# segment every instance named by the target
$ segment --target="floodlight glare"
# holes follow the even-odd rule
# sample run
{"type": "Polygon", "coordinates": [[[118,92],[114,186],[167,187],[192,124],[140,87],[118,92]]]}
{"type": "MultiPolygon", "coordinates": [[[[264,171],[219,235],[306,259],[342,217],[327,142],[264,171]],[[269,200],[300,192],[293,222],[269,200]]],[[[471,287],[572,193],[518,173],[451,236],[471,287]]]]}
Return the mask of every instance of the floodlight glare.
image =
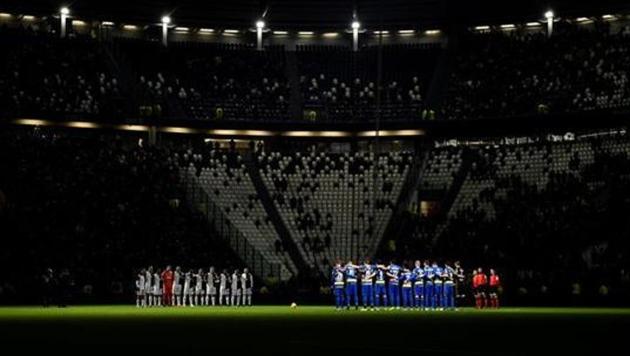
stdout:
{"type": "Polygon", "coordinates": [[[171,19],[170,16],[163,16],[161,20],[163,24],[169,24],[171,23],[171,19]]]}
{"type": "Polygon", "coordinates": [[[265,22],[262,20],[258,20],[256,23],[256,28],[261,29],[263,29],[265,26],[265,22]]]}
{"type": "Polygon", "coordinates": [[[60,13],[63,15],[69,15],[70,11],[68,7],[63,7],[60,9],[60,13]]]}
{"type": "Polygon", "coordinates": [[[356,21],[353,21],[351,25],[352,27],[352,29],[358,29],[360,28],[360,24],[359,22],[355,20],[356,21]]]}
{"type": "Polygon", "coordinates": [[[554,12],[551,10],[549,10],[544,14],[545,18],[550,19],[554,17],[554,12]]]}

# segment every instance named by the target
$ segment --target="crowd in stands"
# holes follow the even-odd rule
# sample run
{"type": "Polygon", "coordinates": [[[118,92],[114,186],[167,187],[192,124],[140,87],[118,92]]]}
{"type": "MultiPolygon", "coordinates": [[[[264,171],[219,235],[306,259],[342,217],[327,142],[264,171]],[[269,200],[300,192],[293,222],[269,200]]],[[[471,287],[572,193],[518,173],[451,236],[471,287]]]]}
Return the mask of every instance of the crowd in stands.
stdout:
{"type": "Polygon", "coordinates": [[[120,105],[122,93],[117,76],[108,64],[107,53],[90,38],[76,36],[63,41],[52,34],[27,30],[17,30],[1,29],[0,34],[0,45],[3,49],[0,53],[0,103],[4,115],[20,115],[92,118],[103,118],[109,116],[120,116],[124,107],[120,105]]]}
{"type": "Polygon", "coordinates": [[[543,32],[525,33],[517,31],[481,33],[469,33],[460,40],[456,64],[450,75],[448,93],[440,117],[447,119],[468,119],[492,117],[508,117],[552,113],[581,112],[599,109],[608,110],[630,107],[630,86],[627,78],[630,67],[630,30],[626,27],[612,30],[608,23],[595,22],[591,27],[561,22],[555,25],[553,36],[549,37],[543,32]]]}
{"type": "Polygon", "coordinates": [[[451,55],[455,57],[454,65],[448,67],[448,81],[442,102],[440,90],[434,90],[433,99],[428,101],[438,62],[444,52],[437,44],[387,44],[380,49],[376,46],[365,46],[356,53],[345,47],[317,45],[298,46],[293,53],[280,46],[270,46],[259,52],[250,45],[197,42],[171,42],[166,49],[157,40],[118,38],[99,42],[90,36],[72,33],[66,40],[54,33],[29,29],[1,28],[0,40],[5,50],[0,55],[0,101],[3,115],[31,115],[69,117],[91,116],[120,118],[137,117],[184,118],[206,120],[284,121],[293,120],[348,122],[373,121],[377,118],[392,121],[489,118],[558,113],[624,109],[630,105],[628,28],[597,21],[587,26],[563,21],[555,25],[553,37],[539,31],[494,31],[486,33],[461,32],[451,55]],[[377,86],[379,77],[383,83],[380,97],[377,86]],[[295,113],[302,109],[303,117],[295,113]]]}
{"type": "Polygon", "coordinates": [[[280,49],[270,48],[265,51],[258,51],[250,46],[238,45],[179,42],[172,43],[165,49],[160,43],[141,40],[120,39],[116,42],[135,72],[136,94],[141,107],[145,110],[149,107],[150,113],[143,112],[148,116],[183,117],[194,119],[211,120],[281,121],[288,119],[289,88],[284,71],[284,52],[280,49]]]}
{"type": "Polygon", "coordinates": [[[379,54],[382,59],[382,72],[383,88],[380,99],[380,118],[386,120],[410,121],[430,118],[426,103],[426,97],[439,51],[438,47],[419,45],[391,45],[384,48],[380,54],[378,49],[374,47],[366,48],[359,52],[352,52],[348,49],[324,46],[308,46],[298,47],[297,54],[299,60],[300,84],[305,109],[315,112],[325,120],[336,121],[373,121],[376,117],[377,98],[378,60],[379,54]]]}
{"type": "Polygon", "coordinates": [[[616,303],[630,295],[630,275],[627,257],[630,252],[630,244],[627,237],[630,228],[624,215],[630,206],[628,184],[630,177],[630,140],[625,136],[582,139],[576,141],[557,143],[544,142],[517,146],[500,146],[469,149],[470,168],[445,219],[414,218],[413,233],[401,241],[399,250],[405,252],[423,250],[432,255],[471,261],[478,264],[490,263],[500,268],[513,299],[565,302],[572,298],[579,304],[585,300],[616,303]]]}
{"type": "Polygon", "coordinates": [[[83,301],[120,301],[134,293],[133,276],[137,267],[151,263],[165,263],[205,265],[211,263],[239,267],[232,251],[213,238],[205,218],[187,209],[178,190],[178,171],[170,149],[138,146],[138,139],[98,134],[82,137],[39,128],[32,130],[4,130],[0,138],[0,220],[4,247],[0,250],[0,267],[4,271],[0,278],[0,302],[33,302],[32,298],[39,295],[37,278],[49,267],[56,273],[67,272],[71,275],[73,293],[83,301]]]}

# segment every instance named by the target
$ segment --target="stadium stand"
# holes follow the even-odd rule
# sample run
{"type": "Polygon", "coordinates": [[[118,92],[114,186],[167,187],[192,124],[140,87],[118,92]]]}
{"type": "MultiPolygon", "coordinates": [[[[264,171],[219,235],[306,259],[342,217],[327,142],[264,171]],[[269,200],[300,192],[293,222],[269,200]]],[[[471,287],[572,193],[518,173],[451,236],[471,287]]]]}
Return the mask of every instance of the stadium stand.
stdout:
{"type": "Polygon", "coordinates": [[[37,278],[45,268],[69,269],[73,277],[72,289],[81,301],[119,302],[135,292],[129,281],[140,266],[162,267],[166,264],[206,268],[211,261],[218,267],[240,267],[238,258],[226,244],[221,243],[207,224],[206,218],[186,208],[179,190],[178,166],[171,158],[173,153],[165,148],[139,147],[137,139],[99,133],[86,136],[80,136],[43,128],[31,130],[3,130],[0,142],[0,186],[5,202],[0,212],[4,248],[0,250],[0,267],[6,271],[0,279],[0,300],[7,302],[35,302],[39,286],[37,278]]]}
{"type": "Polygon", "coordinates": [[[558,23],[552,37],[548,37],[543,33],[502,32],[470,33],[460,40],[462,48],[458,50],[457,63],[450,77],[447,99],[442,111],[442,117],[446,119],[463,119],[489,117],[504,117],[565,112],[579,112],[600,109],[611,109],[626,108],[630,105],[627,73],[630,66],[628,59],[628,37],[630,33],[626,28],[613,30],[607,23],[596,22],[593,29],[574,24],[558,23]]]}
{"type": "Polygon", "coordinates": [[[165,49],[160,43],[141,40],[119,39],[117,43],[123,56],[131,65],[135,74],[136,92],[141,106],[153,108],[153,115],[158,116],[207,120],[221,120],[280,121],[287,120],[289,96],[289,90],[284,71],[284,50],[272,47],[262,52],[246,45],[184,42],[175,42],[165,49]],[[159,62],[153,59],[160,57],[159,62]]]}
{"type": "MultiPolygon", "coordinates": [[[[378,47],[367,47],[358,53],[342,47],[320,46],[299,46],[296,51],[299,61],[300,83],[304,108],[319,113],[317,120],[344,121],[359,121],[374,120],[376,113],[377,89],[375,85],[378,75],[376,70],[379,53],[378,47]]],[[[440,48],[434,45],[389,45],[382,50],[382,57],[384,72],[380,115],[383,120],[413,121],[427,118],[427,107],[425,99],[440,48]]]]}
{"type": "Polygon", "coordinates": [[[261,176],[293,238],[299,247],[302,255],[312,266],[326,272],[329,264],[338,259],[345,261],[350,259],[355,260],[374,254],[374,247],[379,243],[400,194],[403,183],[410,168],[412,155],[408,152],[382,154],[375,157],[374,153],[358,152],[339,154],[333,154],[326,152],[317,152],[314,148],[308,152],[291,154],[278,152],[262,153],[258,158],[261,176]]]}
{"type": "Polygon", "coordinates": [[[422,189],[427,190],[448,190],[452,184],[455,177],[461,166],[463,161],[462,154],[462,150],[458,148],[447,149],[432,150],[429,156],[429,160],[422,175],[422,189]]]}
{"type": "MultiPolygon", "coordinates": [[[[572,296],[576,301],[596,297],[601,289],[617,288],[620,294],[628,288],[627,267],[623,259],[630,249],[630,245],[623,237],[628,228],[626,220],[617,218],[626,205],[630,143],[625,131],[611,135],[587,134],[556,142],[543,140],[522,144],[489,144],[485,146],[467,146],[458,148],[467,152],[463,157],[470,160],[464,181],[456,192],[456,197],[444,216],[415,218],[407,234],[401,235],[399,252],[403,251],[400,258],[415,256],[421,251],[446,260],[474,260],[481,265],[490,264],[501,267],[515,286],[511,292],[513,298],[536,298],[549,302],[550,298],[569,298],[574,287],[584,292],[572,296]]],[[[433,157],[446,155],[453,148],[435,148],[433,157]]],[[[434,173],[430,168],[422,173],[429,177],[434,173]]]]}
{"type": "Polygon", "coordinates": [[[103,42],[86,35],[74,34],[67,39],[58,39],[53,33],[22,28],[1,28],[0,40],[7,50],[0,56],[3,115],[14,116],[35,114],[65,118],[93,116],[100,118],[153,117],[174,119],[219,120],[260,122],[281,121],[361,122],[376,120],[378,63],[381,56],[383,89],[380,102],[379,119],[386,121],[414,122],[419,120],[506,117],[626,109],[630,104],[627,73],[630,69],[627,40],[630,31],[625,27],[611,27],[608,22],[596,21],[590,27],[564,22],[558,23],[553,36],[549,38],[541,31],[492,31],[487,33],[465,32],[456,35],[458,45],[447,50],[455,59],[454,66],[446,66],[448,82],[443,99],[436,88],[430,101],[431,85],[443,86],[435,81],[438,59],[446,50],[439,44],[388,44],[381,47],[367,44],[356,53],[343,46],[298,45],[295,51],[279,46],[268,46],[261,52],[247,44],[172,41],[166,49],[157,41],[119,37],[103,42]]]}
{"type": "MultiPolygon", "coordinates": [[[[278,235],[271,221],[260,200],[259,194],[255,189],[250,176],[239,154],[235,152],[223,152],[212,149],[207,152],[195,153],[191,150],[176,156],[188,176],[196,177],[196,182],[225,214],[227,218],[236,229],[240,231],[253,248],[261,254],[267,262],[281,266],[279,276],[281,280],[286,280],[297,273],[295,265],[286,251],[277,251],[275,243],[278,239],[278,235]]],[[[255,263],[252,267],[254,271],[259,272],[255,263]]],[[[247,260],[247,256],[243,256],[243,260],[247,260]]]]}
{"type": "Polygon", "coordinates": [[[109,116],[121,116],[124,105],[120,105],[122,92],[116,73],[108,63],[107,54],[90,38],[79,36],[64,40],[59,39],[51,34],[24,30],[1,29],[0,34],[0,44],[3,50],[0,56],[0,102],[4,115],[31,115],[44,116],[105,118],[109,116]]]}
{"type": "MultiPolygon", "coordinates": [[[[29,274],[49,263],[81,270],[76,283],[105,291],[132,273],[131,266],[164,261],[189,265],[212,258],[227,266],[249,265],[259,278],[273,277],[290,284],[298,277],[317,275],[320,287],[332,261],[394,256],[401,260],[421,256],[497,266],[507,272],[514,297],[567,292],[577,283],[590,291],[615,285],[629,291],[627,224],[630,141],[623,130],[615,134],[592,131],[597,122],[582,126],[561,139],[536,128],[547,117],[528,120],[528,138],[522,142],[478,137],[508,134],[491,126],[501,120],[475,120],[553,115],[562,118],[622,118],[630,106],[630,30],[627,25],[592,17],[587,25],[559,18],[550,37],[538,21],[535,30],[522,24],[510,31],[494,25],[485,32],[461,27],[443,31],[445,42],[405,42],[402,35],[379,48],[375,36],[363,36],[358,51],[314,38],[267,46],[259,50],[245,40],[171,40],[166,47],[156,40],[155,25],[136,37],[73,32],[62,40],[52,26],[0,28],[0,116],[17,125],[63,125],[56,120],[117,121],[135,125],[95,125],[89,138],[40,126],[1,134],[1,170],[12,173],[0,176],[0,214],[12,244],[0,253],[1,267],[31,262],[29,274]],[[261,150],[181,143],[171,134],[185,134],[198,144],[206,134],[227,139],[260,136],[270,144],[261,150]],[[448,139],[450,127],[470,140],[448,139]],[[125,137],[135,131],[152,144],[125,137]],[[331,149],[338,137],[348,148],[331,149]],[[106,272],[109,262],[126,267],[106,272]],[[126,131],[121,135],[96,131],[100,129],[126,131]],[[47,249],[62,251],[42,259],[47,249]],[[427,153],[417,147],[436,144],[427,153]],[[404,141],[405,150],[390,148],[404,141]],[[40,244],[41,235],[52,238],[40,244]],[[381,97],[377,87],[382,78],[381,97]]],[[[25,288],[17,274],[8,276],[0,287],[25,288]]]]}

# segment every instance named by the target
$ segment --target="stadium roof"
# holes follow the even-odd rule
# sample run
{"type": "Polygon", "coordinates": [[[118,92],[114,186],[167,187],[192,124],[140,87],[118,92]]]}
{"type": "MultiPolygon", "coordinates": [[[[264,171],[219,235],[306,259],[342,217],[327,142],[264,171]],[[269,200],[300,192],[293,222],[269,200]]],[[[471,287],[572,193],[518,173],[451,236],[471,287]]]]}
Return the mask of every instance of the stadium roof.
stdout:
{"type": "Polygon", "coordinates": [[[382,21],[383,27],[404,25],[419,26],[443,25],[451,23],[472,24],[482,21],[493,22],[519,20],[533,20],[541,18],[544,11],[551,8],[561,16],[589,16],[607,13],[626,13],[630,8],[628,1],[610,0],[589,1],[561,0],[544,1],[540,0],[468,0],[464,1],[450,0],[292,0],[150,0],[23,0],[7,2],[1,6],[0,11],[44,16],[57,13],[61,6],[68,6],[76,16],[88,19],[122,21],[156,22],[165,14],[170,14],[178,24],[199,24],[241,26],[251,26],[253,22],[264,14],[268,25],[277,28],[347,28],[355,10],[364,26],[376,29],[382,21]]]}

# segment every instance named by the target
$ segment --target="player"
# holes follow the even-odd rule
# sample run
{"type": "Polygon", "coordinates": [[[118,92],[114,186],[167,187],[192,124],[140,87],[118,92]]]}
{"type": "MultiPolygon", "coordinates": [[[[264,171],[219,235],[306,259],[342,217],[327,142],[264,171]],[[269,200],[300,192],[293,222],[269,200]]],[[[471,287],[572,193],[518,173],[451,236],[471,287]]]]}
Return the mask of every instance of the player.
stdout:
{"type": "Polygon", "coordinates": [[[438,308],[438,310],[443,310],[443,303],[444,305],[443,296],[443,269],[435,261],[432,266],[434,274],[434,291],[433,293],[435,302],[435,308],[438,308]]]}
{"type": "Polygon", "coordinates": [[[411,270],[407,268],[403,268],[401,276],[402,286],[401,290],[402,292],[402,305],[406,310],[410,310],[413,305],[413,274],[411,270]]]}
{"type": "Polygon", "coordinates": [[[343,268],[338,261],[332,269],[331,278],[333,292],[335,299],[335,306],[336,310],[342,310],[344,303],[344,293],[345,285],[343,268]]]}
{"type": "Polygon", "coordinates": [[[194,293],[194,287],[192,279],[193,279],[194,271],[190,270],[184,274],[184,279],[183,302],[184,307],[188,302],[189,307],[194,307],[194,299],[193,301],[194,293]]]}
{"type": "Polygon", "coordinates": [[[147,272],[143,269],[137,274],[136,285],[136,307],[144,307],[146,306],[145,301],[145,272],[147,272]]]}
{"type": "Polygon", "coordinates": [[[473,268],[472,275],[471,283],[472,289],[472,294],[475,300],[475,306],[478,310],[480,307],[480,299],[481,301],[480,294],[478,284],[479,280],[477,276],[477,270],[473,268]]]}
{"type": "Polygon", "coordinates": [[[479,267],[475,276],[476,281],[477,282],[473,281],[474,286],[475,286],[477,291],[476,298],[476,306],[479,310],[488,306],[486,289],[487,287],[487,276],[483,272],[483,268],[479,267]]]}
{"type": "Polygon", "coordinates": [[[455,284],[454,280],[455,276],[455,269],[447,263],[443,270],[442,278],[444,283],[443,288],[442,307],[447,310],[455,310],[455,284]]]}
{"type": "Polygon", "coordinates": [[[490,269],[489,288],[490,307],[497,309],[499,308],[498,290],[500,286],[500,280],[499,276],[494,269],[490,269]]]}
{"type": "Polygon", "coordinates": [[[204,273],[202,268],[198,269],[197,273],[193,275],[194,279],[194,291],[195,305],[199,306],[203,305],[204,291],[203,285],[204,273]]]}
{"type": "Polygon", "coordinates": [[[208,306],[210,302],[212,306],[216,306],[216,301],[217,287],[216,289],[217,277],[214,267],[211,266],[206,276],[206,288],[205,305],[208,306]]]}
{"type": "Polygon", "coordinates": [[[252,306],[252,297],[254,285],[253,276],[249,271],[248,268],[244,268],[243,272],[240,278],[241,285],[242,301],[242,306],[252,306]]]}
{"type": "Polygon", "coordinates": [[[231,278],[231,305],[233,306],[237,306],[237,308],[240,304],[241,291],[239,288],[239,282],[240,278],[238,269],[235,269],[233,274],[231,278]]]}
{"type": "Polygon", "coordinates": [[[144,298],[146,306],[153,306],[153,289],[152,291],[153,286],[152,282],[153,274],[153,267],[149,266],[147,270],[145,270],[145,298],[144,298]]]}
{"type": "Polygon", "coordinates": [[[374,296],[375,304],[378,311],[381,304],[386,308],[388,304],[387,301],[386,273],[386,267],[383,265],[377,264],[376,267],[375,277],[374,296]]]}
{"type": "Polygon", "coordinates": [[[458,305],[462,304],[462,303],[466,297],[465,290],[464,292],[465,284],[465,274],[464,270],[461,266],[460,261],[455,261],[454,266],[455,294],[458,301],[458,305]]]}
{"type": "Polygon", "coordinates": [[[400,310],[400,299],[399,282],[401,267],[399,266],[392,260],[387,268],[386,274],[388,278],[388,290],[390,310],[395,308],[400,310]]]}
{"type": "Polygon", "coordinates": [[[160,270],[158,267],[153,275],[153,294],[154,300],[153,304],[156,306],[161,306],[162,304],[162,290],[161,275],[160,270]]]}
{"type": "Polygon", "coordinates": [[[424,270],[420,260],[415,260],[414,268],[412,272],[414,276],[414,294],[415,308],[419,309],[423,309],[424,289],[424,270]]]}
{"type": "Polygon", "coordinates": [[[230,280],[229,275],[226,269],[224,269],[221,274],[220,276],[219,293],[219,305],[223,305],[224,301],[226,306],[230,304],[230,291],[229,286],[230,280]]]}
{"type": "Polygon", "coordinates": [[[162,272],[161,279],[162,277],[163,293],[163,302],[164,306],[173,306],[173,284],[174,274],[172,270],[170,265],[167,265],[166,269],[162,272]]]}
{"type": "Polygon", "coordinates": [[[363,310],[367,310],[368,307],[373,310],[374,308],[374,299],[373,280],[376,274],[375,272],[375,268],[366,260],[362,268],[361,291],[363,306],[363,310]]]}
{"type": "Polygon", "coordinates": [[[346,281],[345,289],[346,293],[346,308],[349,309],[353,299],[354,303],[355,309],[358,309],[359,302],[357,286],[358,279],[358,270],[359,266],[353,264],[352,260],[349,260],[343,270],[344,270],[346,281]]]}
{"type": "Polygon", "coordinates": [[[180,267],[178,265],[175,269],[173,282],[173,286],[172,293],[174,297],[173,300],[174,305],[178,306],[182,306],[182,295],[181,297],[182,289],[182,285],[181,285],[183,277],[183,274],[180,267]]]}
{"type": "Polygon", "coordinates": [[[424,283],[424,310],[431,310],[435,308],[434,289],[434,279],[435,273],[433,268],[428,261],[424,261],[424,274],[425,278],[424,283]]]}

